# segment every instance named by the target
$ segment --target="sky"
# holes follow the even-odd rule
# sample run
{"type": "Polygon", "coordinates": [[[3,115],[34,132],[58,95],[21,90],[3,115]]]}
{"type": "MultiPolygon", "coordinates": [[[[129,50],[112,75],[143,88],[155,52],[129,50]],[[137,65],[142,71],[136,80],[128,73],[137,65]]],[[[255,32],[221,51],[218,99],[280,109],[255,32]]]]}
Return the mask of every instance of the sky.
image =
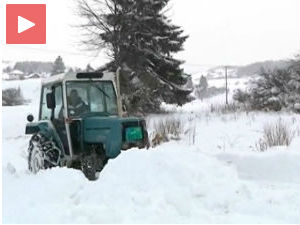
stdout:
{"type": "MultiPolygon", "coordinates": [[[[243,65],[258,61],[284,59],[292,58],[300,49],[300,0],[171,0],[168,13],[174,24],[181,26],[189,37],[184,46],[185,50],[175,55],[175,57],[186,61],[187,65],[205,66],[224,65],[243,65]]],[[[66,64],[72,66],[84,67],[89,63],[95,67],[102,65],[109,60],[103,52],[97,56],[80,48],[79,42],[81,38],[79,30],[75,27],[81,20],[76,14],[76,5],[74,0],[4,0],[0,6],[1,22],[1,51],[3,59],[15,61],[26,60],[53,61],[58,55],[62,56],[66,64]],[[43,45],[5,45],[5,7],[8,3],[12,4],[17,3],[25,4],[36,3],[45,3],[47,7],[47,43],[43,45]]]]}

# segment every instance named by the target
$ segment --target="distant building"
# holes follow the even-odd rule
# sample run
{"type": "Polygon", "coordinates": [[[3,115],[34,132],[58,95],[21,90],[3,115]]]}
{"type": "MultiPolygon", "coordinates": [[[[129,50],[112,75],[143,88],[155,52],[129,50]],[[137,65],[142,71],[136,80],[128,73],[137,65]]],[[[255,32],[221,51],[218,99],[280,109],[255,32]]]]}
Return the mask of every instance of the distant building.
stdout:
{"type": "Polygon", "coordinates": [[[41,75],[41,78],[46,78],[51,76],[51,73],[43,72],[39,75],[41,75]]]}
{"type": "Polygon", "coordinates": [[[22,71],[18,70],[14,70],[9,73],[9,78],[10,80],[23,79],[24,77],[24,73],[22,71]]]}
{"type": "Polygon", "coordinates": [[[26,76],[25,75],[25,79],[34,79],[41,78],[41,75],[37,73],[33,73],[31,74],[30,74],[26,76]]]}

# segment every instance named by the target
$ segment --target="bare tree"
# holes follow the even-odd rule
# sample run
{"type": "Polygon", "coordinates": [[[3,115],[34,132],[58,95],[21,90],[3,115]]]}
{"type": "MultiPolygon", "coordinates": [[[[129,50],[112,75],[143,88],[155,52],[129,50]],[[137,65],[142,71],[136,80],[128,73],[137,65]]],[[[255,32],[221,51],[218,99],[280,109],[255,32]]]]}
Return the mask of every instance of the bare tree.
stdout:
{"type": "Polygon", "coordinates": [[[120,23],[114,18],[120,18],[122,14],[122,10],[117,0],[78,0],[78,7],[80,16],[85,19],[84,23],[80,24],[80,28],[84,31],[83,35],[84,37],[82,42],[87,48],[87,50],[98,51],[98,52],[104,48],[107,49],[106,54],[111,58],[113,63],[115,63],[116,68],[121,66],[120,59],[120,51],[119,44],[121,41],[120,29],[121,29],[120,23]]]}

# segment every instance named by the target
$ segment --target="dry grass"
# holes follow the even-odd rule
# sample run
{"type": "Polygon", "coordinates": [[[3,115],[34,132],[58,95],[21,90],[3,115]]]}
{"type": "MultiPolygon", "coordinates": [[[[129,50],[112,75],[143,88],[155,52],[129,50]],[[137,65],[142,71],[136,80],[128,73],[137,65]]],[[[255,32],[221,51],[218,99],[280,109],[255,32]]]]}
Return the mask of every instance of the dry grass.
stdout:
{"type": "Polygon", "coordinates": [[[183,132],[183,125],[181,120],[173,118],[170,119],[162,120],[154,124],[154,130],[155,130],[153,135],[152,144],[154,146],[156,146],[164,142],[168,142],[170,140],[179,140],[180,138],[180,136],[183,132]]]}
{"type": "Polygon", "coordinates": [[[272,124],[268,124],[264,126],[263,135],[263,136],[258,142],[255,147],[260,151],[265,151],[269,148],[275,146],[289,146],[294,137],[294,133],[295,134],[292,130],[288,125],[288,124],[279,119],[276,123],[272,124]]]}
{"type": "Polygon", "coordinates": [[[194,145],[196,140],[196,126],[194,125],[195,126],[191,126],[186,130],[184,132],[184,136],[185,134],[188,138],[188,141],[189,145],[194,145]]]}
{"type": "Polygon", "coordinates": [[[233,113],[237,112],[241,110],[239,106],[237,104],[233,103],[229,103],[228,105],[224,104],[211,104],[210,107],[210,113],[224,114],[233,113]]]}

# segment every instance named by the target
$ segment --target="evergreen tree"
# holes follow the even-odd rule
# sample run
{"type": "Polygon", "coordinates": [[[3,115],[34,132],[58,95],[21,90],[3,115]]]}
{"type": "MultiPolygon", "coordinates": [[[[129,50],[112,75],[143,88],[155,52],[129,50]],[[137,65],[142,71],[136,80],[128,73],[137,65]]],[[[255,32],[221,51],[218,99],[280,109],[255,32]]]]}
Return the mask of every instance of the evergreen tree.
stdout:
{"type": "Polygon", "coordinates": [[[199,85],[202,89],[206,90],[208,87],[208,85],[207,78],[202,75],[200,79],[199,85]]]}
{"type": "Polygon", "coordinates": [[[93,67],[92,68],[90,64],[87,64],[85,71],[87,72],[91,72],[95,71],[93,67]]]}
{"type": "Polygon", "coordinates": [[[2,70],[4,71],[2,72],[6,73],[10,73],[12,70],[13,69],[9,66],[8,66],[2,70]]]}
{"type": "Polygon", "coordinates": [[[71,66],[67,72],[69,74],[73,74],[74,72],[74,70],[71,66]]]}
{"type": "Polygon", "coordinates": [[[196,93],[197,97],[199,97],[202,101],[204,97],[207,93],[208,85],[207,78],[202,75],[199,82],[199,85],[196,86],[196,93]]]}
{"type": "Polygon", "coordinates": [[[80,0],[80,11],[82,16],[88,19],[88,23],[83,25],[89,35],[89,39],[84,42],[91,48],[109,47],[109,54],[113,59],[105,68],[114,71],[119,67],[122,69],[121,76],[121,93],[129,99],[128,103],[138,98],[138,102],[134,106],[130,105],[127,108],[133,107],[140,111],[152,112],[159,109],[159,105],[156,100],[182,104],[188,101],[188,95],[193,90],[186,85],[191,76],[186,75],[180,67],[183,62],[173,58],[172,54],[183,50],[183,44],[187,38],[180,27],[171,24],[171,21],[164,15],[163,11],[170,0],[154,0],[150,1],[142,0],[110,0],[104,1],[106,6],[106,11],[103,10],[103,1],[99,0],[94,0],[90,6],[85,0],[80,0]],[[153,103],[152,107],[149,107],[149,101],[153,103]],[[140,89],[143,89],[141,97],[140,89]],[[147,102],[142,100],[147,98],[147,102]]]}
{"type": "MultiPolygon", "coordinates": [[[[178,26],[172,25],[170,20],[164,15],[163,10],[166,6],[169,0],[164,0],[142,1],[137,0],[133,1],[128,1],[121,0],[120,2],[124,13],[121,24],[120,35],[124,41],[119,45],[120,49],[120,61],[135,71],[141,71],[149,73],[152,75],[157,76],[167,82],[169,81],[178,84],[185,84],[186,82],[183,72],[180,68],[182,61],[173,58],[172,54],[183,50],[182,45],[188,37],[182,35],[183,31],[178,26]]],[[[111,21],[115,21],[120,15],[110,15],[111,21]]]]}
{"type": "Polygon", "coordinates": [[[285,102],[287,90],[287,81],[290,75],[287,70],[277,70],[273,71],[266,71],[260,75],[261,77],[252,84],[251,93],[251,97],[249,100],[253,109],[262,110],[260,109],[279,111],[282,107],[286,107],[286,102],[285,102]]]}
{"type": "Polygon", "coordinates": [[[296,56],[295,60],[292,60],[290,68],[289,68],[291,72],[290,79],[288,83],[288,89],[287,100],[289,104],[289,107],[296,111],[300,113],[300,54],[296,56]]]}
{"type": "Polygon", "coordinates": [[[250,96],[247,92],[240,89],[238,89],[236,90],[235,91],[233,95],[233,99],[238,102],[243,104],[245,107],[250,98],[250,96]]]}
{"type": "Polygon", "coordinates": [[[61,56],[59,56],[55,59],[52,71],[52,74],[50,75],[55,75],[57,74],[64,73],[66,68],[65,67],[63,60],[61,56]]]}

